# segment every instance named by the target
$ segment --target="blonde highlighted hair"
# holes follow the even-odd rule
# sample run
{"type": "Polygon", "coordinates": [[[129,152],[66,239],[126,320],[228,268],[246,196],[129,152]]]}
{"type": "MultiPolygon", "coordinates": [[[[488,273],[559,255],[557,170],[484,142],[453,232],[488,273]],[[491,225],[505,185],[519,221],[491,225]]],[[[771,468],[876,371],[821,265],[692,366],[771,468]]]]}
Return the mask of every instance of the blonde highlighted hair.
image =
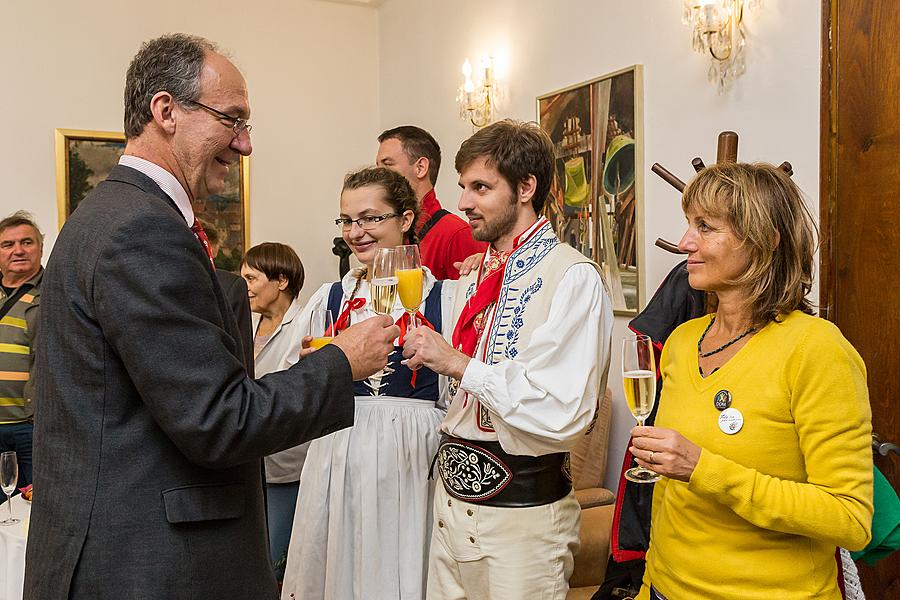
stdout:
{"type": "Polygon", "coordinates": [[[729,284],[743,287],[747,291],[746,304],[751,313],[752,324],[758,328],[795,310],[813,314],[812,304],[806,297],[811,289],[818,232],[816,225],[799,189],[787,174],[769,163],[727,163],[712,165],[699,172],[683,191],[682,207],[685,212],[692,209],[726,220],[735,236],[748,251],[750,263],[746,272],[729,284]]]}

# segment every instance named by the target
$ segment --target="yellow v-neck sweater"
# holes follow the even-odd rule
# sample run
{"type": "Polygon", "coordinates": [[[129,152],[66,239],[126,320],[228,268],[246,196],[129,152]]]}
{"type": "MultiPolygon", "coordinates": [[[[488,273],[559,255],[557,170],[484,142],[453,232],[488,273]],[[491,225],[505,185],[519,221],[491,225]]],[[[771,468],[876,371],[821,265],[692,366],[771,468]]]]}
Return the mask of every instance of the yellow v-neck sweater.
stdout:
{"type": "Polygon", "coordinates": [[[647,599],[649,582],[670,600],[706,599],[739,600],[840,599],[835,558],[836,545],[852,550],[864,548],[871,536],[872,494],[871,416],[863,360],[832,323],[797,311],[759,331],[719,370],[704,379],[698,372],[697,342],[711,317],[707,316],[684,323],[669,338],[662,353],[661,370],[664,383],[656,426],[674,429],[703,449],[689,483],[665,479],[654,485],[650,547],[640,599],[647,599]],[[730,436],[720,431],[714,397],[721,390],[730,391],[733,406],[743,415],[743,428],[730,436]]]}

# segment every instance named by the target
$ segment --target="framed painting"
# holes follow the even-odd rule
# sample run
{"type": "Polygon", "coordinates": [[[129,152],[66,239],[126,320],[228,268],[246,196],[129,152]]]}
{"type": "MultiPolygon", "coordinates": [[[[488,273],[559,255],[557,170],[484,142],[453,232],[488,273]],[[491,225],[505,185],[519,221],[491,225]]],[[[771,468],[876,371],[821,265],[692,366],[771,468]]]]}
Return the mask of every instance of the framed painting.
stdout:
{"type": "Polygon", "coordinates": [[[601,265],[612,301],[615,314],[629,316],[637,314],[644,304],[642,280],[643,266],[643,167],[642,66],[635,65],[625,69],[537,97],[538,122],[554,143],[557,155],[556,176],[544,213],[551,222],[559,238],[601,265]]]}
{"type": "MultiPolygon", "coordinates": [[[[55,134],[58,215],[60,228],[84,198],[97,184],[106,179],[110,171],[117,163],[125,148],[125,138],[123,133],[83,130],[56,129],[55,134]]],[[[237,272],[243,256],[249,246],[249,158],[244,156],[240,161],[240,168],[229,170],[223,193],[193,203],[193,210],[198,218],[219,230],[221,240],[220,249],[215,259],[216,268],[237,272]]]]}

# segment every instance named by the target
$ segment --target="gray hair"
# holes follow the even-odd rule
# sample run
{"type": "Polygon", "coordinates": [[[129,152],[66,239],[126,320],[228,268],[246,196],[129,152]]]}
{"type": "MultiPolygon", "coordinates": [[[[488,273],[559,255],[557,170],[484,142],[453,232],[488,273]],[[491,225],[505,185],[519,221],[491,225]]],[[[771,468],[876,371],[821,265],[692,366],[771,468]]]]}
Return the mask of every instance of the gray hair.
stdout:
{"type": "Polygon", "coordinates": [[[25,225],[32,227],[37,232],[41,245],[43,242],[44,236],[37,224],[32,214],[24,210],[20,210],[1,220],[0,221],[0,235],[7,229],[25,225]]]}
{"type": "Polygon", "coordinates": [[[146,124],[153,119],[149,103],[154,95],[161,91],[169,92],[176,101],[181,104],[192,102],[198,98],[200,93],[200,73],[207,52],[218,52],[217,46],[212,42],[201,37],[178,33],[165,35],[144,43],[130,64],[127,72],[124,99],[124,131],[127,139],[135,138],[142,133],[146,124]]]}

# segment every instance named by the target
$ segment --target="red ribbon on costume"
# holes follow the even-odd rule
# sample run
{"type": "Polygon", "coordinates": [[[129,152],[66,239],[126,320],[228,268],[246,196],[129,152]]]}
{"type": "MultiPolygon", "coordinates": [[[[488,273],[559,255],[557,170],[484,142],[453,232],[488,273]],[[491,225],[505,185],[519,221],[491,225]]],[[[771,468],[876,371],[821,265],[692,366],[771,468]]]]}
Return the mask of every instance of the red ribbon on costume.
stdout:
{"type": "Polygon", "coordinates": [[[212,254],[211,246],[208,237],[198,219],[195,217],[194,223],[191,227],[191,230],[199,240],[211,262],[214,270],[215,270],[214,258],[212,254]]]}
{"type": "Polygon", "coordinates": [[[332,337],[349,326],[350,315],[351,311],[359,309],[365,306],[366,302],[365,298],[355,298],[347,302],[344,309],[340,314],[337,320],[333,325],[333,328],[325,332],[325,337],[332,337]]]}
{"type": "MultiPolygon", "coordinates": [[[[403,347],[404,343],[405,337],[410,327],[410,316],[408,312],[404,312],[403,316],[395,323],[400,327],[399,346],[403,347]]],[[[417,311],[415,315],[418,323],[417,327],[425,327],[435,331],[435,327],[428,321],[422,313],[417,311]]],[[[413,389],[416,387],[417,370],[413,370],[410,382],[413,389]]]]}

